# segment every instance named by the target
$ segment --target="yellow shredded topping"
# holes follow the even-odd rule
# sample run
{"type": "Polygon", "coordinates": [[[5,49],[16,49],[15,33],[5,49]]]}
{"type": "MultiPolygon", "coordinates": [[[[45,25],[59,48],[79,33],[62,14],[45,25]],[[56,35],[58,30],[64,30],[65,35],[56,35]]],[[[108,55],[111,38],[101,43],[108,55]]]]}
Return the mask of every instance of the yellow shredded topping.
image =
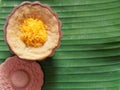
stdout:
{"type": "Polygon", "coordinates": [[[25,46],[39,47],[41,46],[46,42],[47,38],[47,33],[46,29],[47,31],[47,27],[40,19],[28,18],[27,19],[26,18],[20,26],[20,29],[22,33],[21,33],[20,37],[22,41],[27,45],[25,46]]]}

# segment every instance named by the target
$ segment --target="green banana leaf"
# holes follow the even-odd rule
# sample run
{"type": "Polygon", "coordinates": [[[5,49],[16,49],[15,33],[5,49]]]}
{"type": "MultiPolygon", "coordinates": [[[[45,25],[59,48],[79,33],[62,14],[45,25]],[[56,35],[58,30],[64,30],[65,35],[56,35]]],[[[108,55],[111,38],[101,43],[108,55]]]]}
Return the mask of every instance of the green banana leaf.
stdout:
{"type": "MultiPolygon", "coordinates": [[[[120,90],[120,0],[40,0],[41,3],[47,4],[52,7],[52,9],[58,13],[59,17],[62,22],[63,26],[62,27],[63,37],[61,43],[61,47],[56,51],[54,56],[51,58],[49,58],[44,61],[40,62],[42,66],[45,76],[44,81],[45,79],[44,87],[43,85],[43,90],[120,90]]],[[[4,62],[4,60],[8,57],[13,55],[9,52],[8,46],[5,44],[4,39],[4,35],[3,28],[7,15],[12,11],[13,7],[19,4],[25,0],[0,0],[0,63],[4,62]]]]}

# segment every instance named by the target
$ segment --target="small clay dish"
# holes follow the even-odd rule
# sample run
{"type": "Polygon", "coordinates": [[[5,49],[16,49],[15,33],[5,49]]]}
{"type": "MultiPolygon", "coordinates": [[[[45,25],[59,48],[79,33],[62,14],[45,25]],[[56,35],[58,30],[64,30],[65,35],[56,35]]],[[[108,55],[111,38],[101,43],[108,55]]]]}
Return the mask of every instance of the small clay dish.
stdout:
{"type": "Polygon", "coordinates": [[[28,60],[42,60],[48,57],[50,57],[54,54],[55,50],[56,49],[60,46],[61,36],[62,38],[61,26],[62,26],[57,14],[47,5],[42,4],[39,2],[38,1],[34,2],[27,2],[27,1],[15,7],[8,17],[5,24],[4,28],[5,34],[5,40],[8,45],[10,48],[10,50],[20,58],[28,60]]]}
{"type": "Polygon", "coordinates": [[[43,86],[44,80],[43,81],[44,76],[43,72],[40,66],[37,62],[33,61],[28,61],[21,59],[16,56],[12,56],[14,57],[9,57],[9,58],[5,60],[5,62],[1,64],[0,69],[0,88],[4,88],[4,87],[8,89],[0,89],[1,90],[41,90],[42,86],[43,86]],[[5,86],[2,86],[3,85],[5,86]]]}

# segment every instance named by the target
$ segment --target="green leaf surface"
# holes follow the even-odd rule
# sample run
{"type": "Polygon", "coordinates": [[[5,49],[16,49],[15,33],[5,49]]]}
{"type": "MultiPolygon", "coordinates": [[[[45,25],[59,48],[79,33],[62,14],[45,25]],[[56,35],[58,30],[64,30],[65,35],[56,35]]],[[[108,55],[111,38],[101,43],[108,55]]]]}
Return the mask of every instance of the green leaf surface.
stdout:
{"type": "MultiPolygon", "coordinates": [[[[42,66],[44,73],[45,77],[44,78],[45,82],[43,88],[43,90],[120,90],[120,0],[38,0],[42,3],[47,4],[52,7],[53,10],[58,13],[59,17],[62,22],[63,26],[62,27],[63,37],[61,43],[61,47],[56,51],[54,56],[51,58],[49,58],[44,61],[40,62],[42,66]]],[[[4,62],[4,60],[8,57],[13,55],[9,52],[9,49],[4,40],[4,36],[3,27],[7,16],[11,11],[13,8],[25,0],[0,0],[0,63],[4,62]]],[[[35,0],[30,0],[33,1],[35,0]]]]}

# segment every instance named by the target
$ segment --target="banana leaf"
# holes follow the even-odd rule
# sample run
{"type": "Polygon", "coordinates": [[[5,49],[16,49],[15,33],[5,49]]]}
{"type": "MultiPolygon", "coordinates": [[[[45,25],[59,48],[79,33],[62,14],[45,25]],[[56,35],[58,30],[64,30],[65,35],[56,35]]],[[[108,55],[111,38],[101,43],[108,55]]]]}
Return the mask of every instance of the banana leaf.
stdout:
{"type": "MultiPolygon", "coordinates": [[[[66,0],[38,0],[42,3],[47,4],[52,7],[53,10],[58,13],[59,17],[62,22],[62,31],[64,36],[63,37],[61,43],[61,47],[56,51],[54,56],[45,60],[41,62],[40,63],[45,74],[43,90],[120,90],[120,0],[66,0]]],[[[25,0],[0,0],[0,63],[4,62],[4,61],[7,57],[14,56],[10,52],[8,48],[8,47],[4,41],[4,36],[3,27],[7,16],[11,11],[13,8],[25,0]]],[[[30,0],[33,1],[35,0],[30,0]]]]}

